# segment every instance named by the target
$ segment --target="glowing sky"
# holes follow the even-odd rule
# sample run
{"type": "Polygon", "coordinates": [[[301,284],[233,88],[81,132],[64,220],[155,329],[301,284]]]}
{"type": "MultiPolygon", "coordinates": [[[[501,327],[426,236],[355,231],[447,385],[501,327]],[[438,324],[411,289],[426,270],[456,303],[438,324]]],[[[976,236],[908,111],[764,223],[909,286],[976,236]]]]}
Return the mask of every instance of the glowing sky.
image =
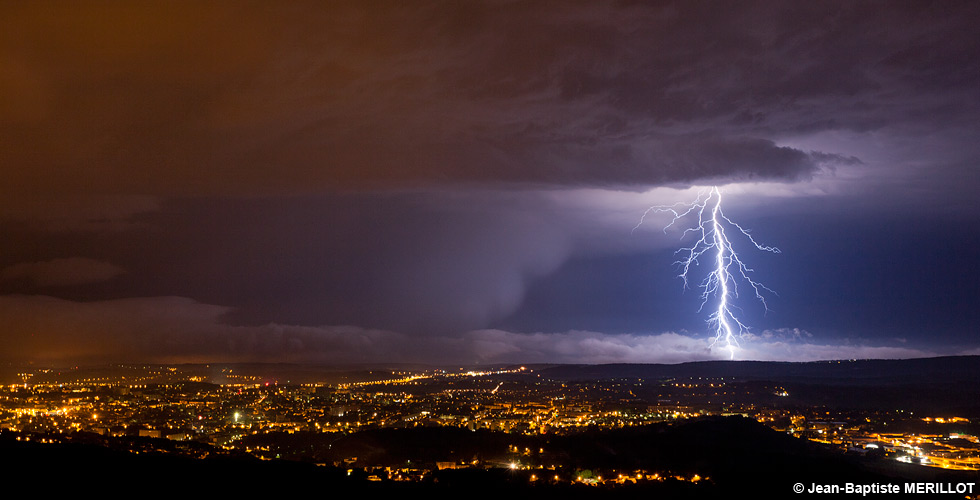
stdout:
{"type": "Polygon", "coordinates": [[[647,207],[694,200],[698,186],[721,186],[727,215],[783,253],[744,256],[776,297],[768,298],[769,312],[746,300],[743,319],[751,329],[739,358],[794,360],[980,353],[980,37],[976,37],[978,2],[445,2],[6,2],[0,12],[0,360],[40,362],[136,361],[501,362],[669,362],[728,358],[728,351],[707,348],[713,335],[699,312],[700,296],[676,278],[673,250],[686,243],[654,217],[631,234],[647,207]]]}

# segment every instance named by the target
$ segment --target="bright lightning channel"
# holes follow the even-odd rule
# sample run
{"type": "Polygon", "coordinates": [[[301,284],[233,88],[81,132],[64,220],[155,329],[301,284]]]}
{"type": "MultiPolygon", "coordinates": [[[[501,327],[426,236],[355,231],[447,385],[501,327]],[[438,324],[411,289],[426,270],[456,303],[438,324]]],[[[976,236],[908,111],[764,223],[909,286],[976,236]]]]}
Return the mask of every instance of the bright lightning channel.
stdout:
{"type": "Polygon", "coordinates": [[[682,240],[691,232],[697,239],[692,246],[678,249],[675,253],[683,257],[674,263],[680,267],[681,273],[677,276],[683,279],[684,289],[688,288],[692,265],[700,265],[700,259],[707,253],[711,260],[712,270],[700,284],[702,303],[697,312],[701,312],[711,297],[717,298],[717,305],[706,321],[716,333],[710,347],[720,344],[729,350],[732,360],[739,345],[738,339],[750,329],[734,314],[732,302],[738,297],[738,282],[747,283],[768,312],[768,307],[762,292],[776,293],[751,277],[752,269],[746,266],[735,251],[726,232],[726,227],[730,230],[735,229],[751,242],[758,250],[774,253],[781,253],[778,248],[761,245],[742,227],[727,217],[721,208],[722,198],[718,186],[700,191],[694,203],[682,203],[666,206],[654,206],[647,209],[633,231],[642,225],[646,216],[651,213],[671,213],[674,219],[662,229],[666,232],[670,227],[691,221],[681,234],[682,240]]]}

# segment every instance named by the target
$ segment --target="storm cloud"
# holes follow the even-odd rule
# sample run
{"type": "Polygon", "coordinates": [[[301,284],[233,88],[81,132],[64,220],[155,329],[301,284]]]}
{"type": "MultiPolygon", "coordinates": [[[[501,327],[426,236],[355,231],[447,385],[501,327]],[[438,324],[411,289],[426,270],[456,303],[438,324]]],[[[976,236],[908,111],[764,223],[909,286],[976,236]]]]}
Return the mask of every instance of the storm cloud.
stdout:
{"type": "Polygon", "coordinates": [[[204,195],[281,194],[442,183],[517,184],[629,188],[676,183],[806,179],[824,165],[855,160],[837,151],[816,151],[779,145],[780,137],[830,130],[860,131],[950,120],[969,126],[959,109],[977,104],[975,52],[978,42],[967,24],[976,5],[823,2],[803,7],[776,2],[718,3],[415,2],[266,5],[223,2],[171,2],[150,4],[89,3],[11,4],[4,7],[0,121],[5,162],[16,166],[2,188],[5,195],[43,194],[204,195]],[[908,101],[907,97],[925,93],[936,97],[908,101]]]}
{"type": "Polygon", "coordinates": [[[109,263],[82,257],[73,257],[69,258],[60,258],[42,262],[18,263],[0,270],[0,278],[11,280],[26,279],[36,286],[43,287],[77,285],[105,281],[125,272],[123,269],[109,263]]]}
{"type": "MultiPolygon", "coordinates": [[[[820,335],[891,338],[895,329],[933,331],[965,343],[976,313],[974,239],[980,218],[975,200],[980,159],[980,37],[976,37],[977,2],[538,2],[425,0],[412,2],[9,2],[0,7],[0,304],[10,315],[9,352],[66,360],[76,344],[78,357],[137,357],[159,352],[185,358],[298,359],[301,344],[331,363],[347,353],[358,359],[398,358],[391,346],[424,345],[431,360],[701,360],[703,342],[684,333],[704,323],[676,285],[670,252],[680,235],[660,233],[657,219],[630,233],[648,206],[688,201],[700,185],[726,186],[726,209],[764,240],[785,250],[770,268],[784,304],[757,321],[764,330],[803,328],[820,335]],[[808,297],[793,278],[805,277],[821,295],[808,297]],[[909,321],[910,310],[940,316],[909,321]],[[900,275],[918,278],[904,289],[900,275]]],[[[786,358],[810,359],[814,352],[756,337],[786,358]]],[[[857,351],[886,356],[906,352],[872,347],[857,351]]]]}

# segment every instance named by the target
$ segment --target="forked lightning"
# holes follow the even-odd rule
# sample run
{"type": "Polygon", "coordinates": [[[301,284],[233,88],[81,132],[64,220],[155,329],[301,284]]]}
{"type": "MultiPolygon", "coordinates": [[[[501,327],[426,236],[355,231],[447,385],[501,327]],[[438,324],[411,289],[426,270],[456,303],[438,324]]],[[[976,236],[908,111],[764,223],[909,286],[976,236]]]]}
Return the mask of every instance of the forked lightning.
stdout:
{"type": "Polygon", "coordinates": [[[721,194],[718,186],[700,191],[694,203],[680,203],[668,206],[653,206],[646,210],[634,230],[640,227],[648,214],[665,212],[673,214],[671,222],[664,227],[664,232],[676,224],[692,221],[681,233],[682,240],[692,233],[697,239],[691,246],[678,249],[675,253],[683,257],[674,263],[681,268],[680,277],[688,288],[692,265],[700,265],[700,259],[707,254],[711,257],[712,269],[700,284],[702,302],[698,312],[702,311],[711,297],[717,298],[717,306],[707,321],[716,334],[710,346],[720,343],[730,350],[732,359],[739,344],[738,340],[749,328],[733,313],[732,301],[738,297],[738,282],[747,283],[768,312],[768,307],[762,292],[776,293],[750,276],[753,270],[746,266],[735,251],[725,229],[735,229],[751,242],[758,250],[774,253],[781,253],[778,248],[761,245],[742,227],[723,214],[721,194]]]}

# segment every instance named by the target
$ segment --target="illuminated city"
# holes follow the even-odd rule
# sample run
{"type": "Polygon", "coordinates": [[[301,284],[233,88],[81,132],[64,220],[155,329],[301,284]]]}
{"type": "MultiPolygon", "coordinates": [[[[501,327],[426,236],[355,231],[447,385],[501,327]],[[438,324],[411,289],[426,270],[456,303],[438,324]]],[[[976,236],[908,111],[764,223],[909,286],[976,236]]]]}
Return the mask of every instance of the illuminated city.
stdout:
{"type": "Polygon", "coordinates": [[[330,371],[325,368],[248,365],[120,365],[102,368],[41,369],[18,373],[0,391],[0,438],[41,443],[98,443],[133,453],[178,455],[200,459],[246,455],[264,460],[297,461],[341,469],[369,481],[426,482],[440,471],[504,469],[522,473],[523,481],[554,485],[577,484],[596,487],[666,481],[711,484],[714,480],[709,470],[675,469],[621,468],[598,458],[593,465],[571,460],[553,438],[571,439],[586,434],[749,418],[776,433],[817,444],[839,456],[855,457],[878,468],[901,467],[974,473],[980,470],[980,444],[976,417],[898,409],[808,406],[785,384],[734,376],[678,376],[650,379],[634,377],[594,378],[571,377],[564,367],[511,366],[490,368],[330,371]],[[453,451],[438,443],[405,453],[369,451],[359,439],[384,433],[391,445],[414,431],[464,432],[448,435],[461,448],[469,435],[496,436],[467,453],[453,451]]]}

